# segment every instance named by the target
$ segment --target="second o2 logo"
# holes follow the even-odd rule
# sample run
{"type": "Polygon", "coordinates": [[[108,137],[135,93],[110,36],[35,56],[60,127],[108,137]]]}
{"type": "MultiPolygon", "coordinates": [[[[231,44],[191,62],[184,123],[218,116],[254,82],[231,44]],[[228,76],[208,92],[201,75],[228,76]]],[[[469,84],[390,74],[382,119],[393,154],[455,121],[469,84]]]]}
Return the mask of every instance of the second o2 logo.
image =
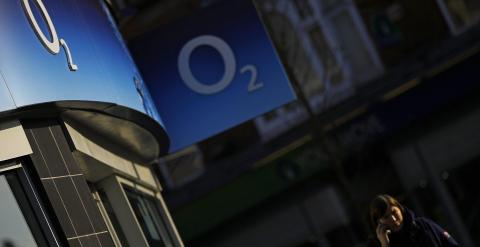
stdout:
{"type": "MultiPolygon", "coordinates": [[[[178,68],[180,76],[186,86],[195,92],[200,94],[209,95],[220,92],[230,85],[236,74],[236,61],[234,53],[230,46],[225,41],[218,37],[211,35],[202,35],[188,41],[182,48],[178,57],[178,68]],[[221,79],[215,83],[211,84],[205,84],[199,81],[193,74],[190,67],[190,58],[193,51],[201,45],[206,45],[212,47],[219,53],[223,60],[225,66],[225,70],[221,79]]],[[[263,82],[257,82],[257,77],[258,73],[256,67],[250,64],[244,66],[240,69],[240,73],[250,72],[251,77],[247,87],[247,92],[252,92],[263,87],[263,82]]]]}
{"type": "Polygon", "coordinates": [[[64,49],[69,69],[72,71],[78,70],[78,66],[74,63],[70,51],[69,47],[64,39],[59,39],[56,30],[50,17],[42,1],[43,0],[34,0],[37,7],[40,11],[43,18],[46,23],[51,36],[51,40],[48,39],[41,29],[37,21],[34,16],[30,5],[28,0],[22,0],[22,5],[26,15],[35,33],[44,47],[51,53],[55,55],[59,53],[60,49],[60,45],[64,49]]]}

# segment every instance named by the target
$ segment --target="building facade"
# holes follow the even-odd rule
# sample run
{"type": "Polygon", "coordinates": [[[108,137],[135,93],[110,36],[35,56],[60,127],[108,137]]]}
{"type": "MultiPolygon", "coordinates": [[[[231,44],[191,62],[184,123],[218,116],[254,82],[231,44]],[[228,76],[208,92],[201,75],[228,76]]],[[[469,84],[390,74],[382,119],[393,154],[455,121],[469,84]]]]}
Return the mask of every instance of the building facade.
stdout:
{"type": "Polygon", "coordinates": [[[140,76],[106,7],[102,1],[31,1],[1,1],[0,6],[0,175],[0,191],[2,199],[0,205],[0,244],[7,246],[183,246],[163,199],[162,187],[150,167],[168,150],[169,142],[161,121],[140,76]]]}

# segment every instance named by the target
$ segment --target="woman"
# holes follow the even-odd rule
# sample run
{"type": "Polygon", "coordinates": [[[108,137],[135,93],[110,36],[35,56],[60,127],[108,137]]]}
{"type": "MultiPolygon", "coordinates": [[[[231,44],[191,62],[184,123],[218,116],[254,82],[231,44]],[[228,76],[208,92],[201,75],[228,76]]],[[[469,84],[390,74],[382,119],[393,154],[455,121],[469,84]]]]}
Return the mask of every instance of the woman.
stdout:
{"type": "Polygon", "coordinates": [[[388,195],[379,195],[374,198],[370,205],[370,219],[372,226],[375,231],[376,236],[382,247],[402,247],[406,246],[411,247],[447,247],[458,246],[457,242],[444,230],[434,222],[426,218],[420,217],[416,217],[412,211],[403,206],[394,198],[388,195]]]}

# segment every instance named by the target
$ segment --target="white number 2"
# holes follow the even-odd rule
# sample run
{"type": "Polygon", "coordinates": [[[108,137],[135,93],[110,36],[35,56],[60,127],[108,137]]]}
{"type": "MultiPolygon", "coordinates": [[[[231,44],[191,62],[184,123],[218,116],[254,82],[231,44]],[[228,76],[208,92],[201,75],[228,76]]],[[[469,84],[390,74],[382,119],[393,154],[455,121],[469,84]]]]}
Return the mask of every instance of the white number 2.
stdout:
{"type": "Polygon", "coordinates": [[[251,77],[248,86],[248,92],[252,92],[263,87],[263,82],[257,82],[257,77],[258,73],[256,67],[253,65],[245,65],[240,71],[241,75],[242,74],[246,72],[250,72],[251,73],[251,77]]]}
{"type": "MultiPolygon", "coordinates": [[[[200,94],[209,95],[218,93],[222,91],[231,84],[235,77],[236,69],[236,60],[234,52],[228,44],[221,38],[211,35],[203,35],[192,39],[183,46],[178,57],[178,64],[177,64],[180,76],[187,87],[188,87],[193,91],[200,94]],[[196,48],[204,45],[209,46],[215,49],[222,57],[225,67],[224,73],[221,79],[215,83],[211,84],[205,84],[199,81],[192,73],[190,65],[190,59],[191,55],[196,48]]],[[[246,72],[251,72],[251,77],[247,88],[248,92],[252,92],[264,86],[262,82],[257,82],[257,77],[258,73],[256,67],[250,64],[244,66],[240,71],[241,75],[246,72]]]]}

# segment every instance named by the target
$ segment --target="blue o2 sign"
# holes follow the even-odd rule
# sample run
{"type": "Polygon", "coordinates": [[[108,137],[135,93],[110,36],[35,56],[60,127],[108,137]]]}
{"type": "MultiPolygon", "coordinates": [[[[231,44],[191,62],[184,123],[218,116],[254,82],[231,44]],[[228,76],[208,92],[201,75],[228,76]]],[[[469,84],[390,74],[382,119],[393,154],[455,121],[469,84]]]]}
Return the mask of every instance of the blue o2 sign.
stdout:
{"type": "Polygon", "coordinates": [[[296,98],[253,4],[248,0],[228,0],[212,6],[171,25],[154,30],[130,42],[130,48],[154,101],[171,141],[171,152],[190,145],[230,128],[291,101],[296,98]]]}
{"type": "MultiPolygon", "coordinates": [[[[183,81],[189,88],[195,92],[206,95],[213,94],[220,92],[232,82],[235,76],[236,66],[235,56],[230,46],[225,41],[218,37],[210,35],[202,35],[187,42],[180,52],[178,60],[178,70],[183,81]],[[207,85],[200,82],[194,77],[190,67],[190,57],[195,48],[196,48],[202,45],[208,45],[217,50],[223,59],[225,66],[225,71],[220,81],[211,85],[207,85]]],[[[264,83],[259,83],[256,81],[257,77],[257,68],[253,65],[250,64],[243,67],[240,71],[241,73],[250,72],[251,74],[251,79],[248,85],[248,91],[252,92],[262,87],[264,83]]]]}

